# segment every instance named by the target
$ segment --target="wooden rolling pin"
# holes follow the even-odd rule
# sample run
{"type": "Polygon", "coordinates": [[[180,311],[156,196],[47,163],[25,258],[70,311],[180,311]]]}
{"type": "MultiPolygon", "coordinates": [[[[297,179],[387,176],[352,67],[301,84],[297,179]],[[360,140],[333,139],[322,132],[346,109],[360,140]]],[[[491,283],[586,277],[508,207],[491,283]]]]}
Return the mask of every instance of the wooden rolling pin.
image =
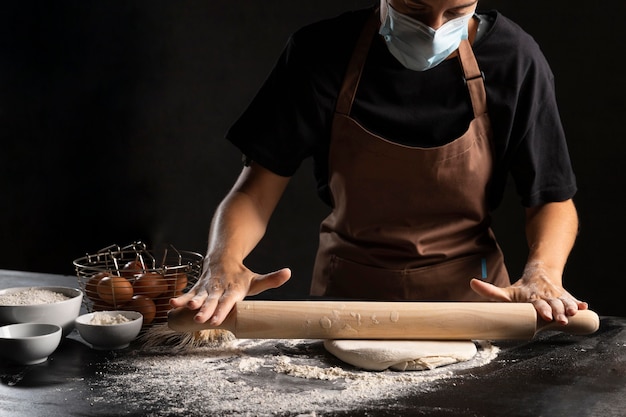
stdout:
{"type": "Polygon", "coordinates": [[[264,339],[394,339],[433,340],[485,340],[532,339],[539,330],[556,330],[578,335],[593,334],[599,327],[599,316],[591,310],[581,310],[564,326],[554,322],[547,323],[539,319],[532,304],[526,303],[456,302],[394,302],[326,301],[240,301],[233,309],[222,324],[217,327],[197,323],[192,319],[196,312],[185,308],[173,309],[168,314],[169,327],[175,331],[188,332],[209,329],[222,329],[231,331],[237,338],[264,339]]]}

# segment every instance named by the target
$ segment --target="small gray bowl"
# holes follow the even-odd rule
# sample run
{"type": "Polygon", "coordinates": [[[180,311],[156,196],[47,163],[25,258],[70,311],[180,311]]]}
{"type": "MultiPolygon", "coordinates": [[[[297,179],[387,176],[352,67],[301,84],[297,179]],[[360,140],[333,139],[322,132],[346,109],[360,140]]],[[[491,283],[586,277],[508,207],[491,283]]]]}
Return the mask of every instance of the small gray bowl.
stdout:
{"type": "Polygon", "coordinates": [[[60,344],[62,335],[62,328],[58,325],[53,324],[31,323],[20,323],[0,327],[0,355],[15,362],[26,365],[31,365],[45,362],[50,354],[54,352],[60,344]]]}
{"type": "Polygon", "coordinates": [[[75,319],[75,325],[81,337],[95,349],[100,350],[113,350],[126,348],[139,334],[141,330],[143,322],[143,317],[141,313],[133,311],[119,311],[101,311],[82,315],[75,319]],[[94,322],[94,318],[107,316],[113,318],[120,314],[131,321],[112,324],[99,324],[94,322]]]}
{"type": "Polygon", "coordinates": [[[78,289],[67,287],[37,286],[29,287],[17,287],[0,290],[0,295],[23,292],[30,289],[47,290],[65,295],[70,298],[66,300],[50,303],[38,304],[0,305],[0,325],[22,323],[36,323],[55,324],[61,326],[63,330],[63,337],[67,336],[74,328],[74,321],[79,314],[83,298],[83,293],[78,289]]]}

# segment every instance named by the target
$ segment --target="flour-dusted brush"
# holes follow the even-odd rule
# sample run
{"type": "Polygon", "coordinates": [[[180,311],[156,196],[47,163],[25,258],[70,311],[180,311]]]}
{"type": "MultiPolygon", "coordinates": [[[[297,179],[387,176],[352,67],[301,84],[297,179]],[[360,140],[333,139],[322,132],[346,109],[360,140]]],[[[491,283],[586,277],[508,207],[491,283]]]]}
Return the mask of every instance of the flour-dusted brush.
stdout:
{"type": "Polygon", "coordinates": [[[161,348],[167,348],[171,353],[176,353],[194,350],[200,348],[222,346],[235,339],[234,334],[228,330],[218,329],[207,329],[190,332],[182,332],[173,330],[166,324],[150,326],[139,338],[142,349],[149,350],[161,348]]]}

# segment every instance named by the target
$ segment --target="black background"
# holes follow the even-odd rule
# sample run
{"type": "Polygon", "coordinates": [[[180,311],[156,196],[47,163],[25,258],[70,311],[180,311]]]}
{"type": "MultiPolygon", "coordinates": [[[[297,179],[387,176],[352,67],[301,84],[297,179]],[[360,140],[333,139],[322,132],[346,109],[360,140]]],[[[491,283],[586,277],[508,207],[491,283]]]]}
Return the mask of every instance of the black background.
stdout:
{"type": "MultiPolygon", "coordinates": [[[[371,4],[371,0],[209,0],[25,1],[0,2],[0,268],[73,275],[72,260],[114,243],[123,245],[140,239],[152,246],[170,243],[181,249],[204,252],[210,217],[241,169],[239,152],[222,138],[226,130],[247,105],[271,69],[290,33],[303,25],[351,9],[371,4]]],[[[618,0],[581,3],[561,0],[497,1],[481,0],[479,9],[496,8],[520,24],[539,42],[555,73],[558,99],[579,184],[576,200],[581,222],[580,235],[564,276],[566,288],[604,315],[626,315],[619,288],[624,244],[623,159],[625,152],[625,78],[619,61],[624,47],[626,5],[618,0]]],[[[248,267],[263,273],[288,265],[295,272],[291,281],[267,297],[306,297],[317,240],[318,224],[328,211],[316,197],[309,161],[293,179],[272,220],[265,240],[247,260],[248,267]]],[[[526,254],[521,207],[512,190],[496,214],[495,227],[513,277],[519,276],[526,254]]]]}

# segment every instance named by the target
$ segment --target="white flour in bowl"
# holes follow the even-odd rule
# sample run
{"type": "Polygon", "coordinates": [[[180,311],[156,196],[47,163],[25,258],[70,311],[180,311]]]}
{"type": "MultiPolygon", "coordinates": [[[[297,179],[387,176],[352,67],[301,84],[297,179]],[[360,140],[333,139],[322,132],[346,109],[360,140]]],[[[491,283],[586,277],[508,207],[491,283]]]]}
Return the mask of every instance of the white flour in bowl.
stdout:
{"type": "Polygon", "coordinates": [[[499,349],[487,342],[478,342],[478,353],[472,360],[426,371],[404,372],[389,371],[375,372],[363,371],[344,364],[326,352],[320,340],[269,340],[243,339],[233,341],[226,345],[213,348],[199,348],[171,356],[165,348],[148,351],[135,351],[111,360],[98,374],[98,378],[91,387],[90,403],[95,408],[123,403],[125,414],[138,413],[148,417],[183,416],[322,416],[327,413],[361,409],[369,404],[383,405],[392,403],[397,398],[435,389],[438,382],[453,385],[463,370],[485,365],[496,357],[499,349]]]}
{"type": "Polygon", "coordinates": [[[5,306],[30,305],[49,304],[67,300],[71,298],[63,294],[51,290],[32,288],[30,288],[25,290],[0,294],[0,305],[5,306]]]}
{"type": "Polygon", "coordinates": [[[126,323],[132,320],[119,313],[114,315],[106,313],[101,312],[97,312],[92,314],[93,315],[89,323],[96,325],[112,325],[126,323]]]}

